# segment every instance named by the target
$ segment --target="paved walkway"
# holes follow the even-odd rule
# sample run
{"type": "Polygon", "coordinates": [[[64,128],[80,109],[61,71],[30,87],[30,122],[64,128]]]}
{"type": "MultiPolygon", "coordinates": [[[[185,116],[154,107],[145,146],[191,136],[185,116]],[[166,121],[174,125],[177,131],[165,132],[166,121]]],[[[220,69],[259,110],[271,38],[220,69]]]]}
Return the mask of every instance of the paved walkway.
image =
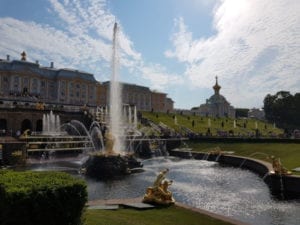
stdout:
{"type": "Polygon", "coordinates": [[[142,197],[138,198],[124,199],[107,199],[93,200],[88,202],[88,206],[105,205],[115,205],[113,204],[120,205],[130,203],[141,203],[142,201],[142,197]]]}

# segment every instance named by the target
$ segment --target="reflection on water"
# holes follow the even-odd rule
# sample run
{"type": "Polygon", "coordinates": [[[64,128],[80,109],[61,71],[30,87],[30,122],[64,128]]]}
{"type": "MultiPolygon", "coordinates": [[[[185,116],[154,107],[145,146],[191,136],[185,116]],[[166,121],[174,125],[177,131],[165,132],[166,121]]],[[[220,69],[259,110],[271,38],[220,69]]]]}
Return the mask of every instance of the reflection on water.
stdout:
{"type": "Polygon", "coordinates": [[[271,197],[267,185],[256,175],[248,171],[236,168],[222,167],[213,162],[194,160],[179,160],[175,158],[156,158],[152,160],[147,160],[143,162],[145,171],[142,173],[132,174],[124,179],[105,182],[96,181],[87,179],[88,184],[89,200],[98,199],[123,198],[131,198],[143,196],[146,188],[152,184],[158,172],[166,167],[170,169],[167,178],[175,181],[170,188],[176,200],[194,207],[205,209],[220,214],[235,218],[242,221],[252,224],[269,225],[296,225],[300,224],[300,201],[279,201],[271,197]]]}

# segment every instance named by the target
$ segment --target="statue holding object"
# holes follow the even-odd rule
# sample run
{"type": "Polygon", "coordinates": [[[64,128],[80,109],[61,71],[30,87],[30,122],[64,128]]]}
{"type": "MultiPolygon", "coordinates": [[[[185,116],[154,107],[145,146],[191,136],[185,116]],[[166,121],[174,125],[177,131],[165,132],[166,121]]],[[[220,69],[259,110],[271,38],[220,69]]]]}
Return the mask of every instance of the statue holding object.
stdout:
{"type": "Polygon", "coordinates": [[[175,203],[175,201],[172,195],[172,192],[169,191],[168,188],[172,183],[174,181],[170,180],[167,180],[165,177],[166,173],[170,170],[166,169],[160,172],[157,176],[156,180],[154,182],[152,187],[148,187],[146,191],[146,193],[143,198],[143,202],[146,203],[151,203],[163,205],[170,205],[175,203]]]}

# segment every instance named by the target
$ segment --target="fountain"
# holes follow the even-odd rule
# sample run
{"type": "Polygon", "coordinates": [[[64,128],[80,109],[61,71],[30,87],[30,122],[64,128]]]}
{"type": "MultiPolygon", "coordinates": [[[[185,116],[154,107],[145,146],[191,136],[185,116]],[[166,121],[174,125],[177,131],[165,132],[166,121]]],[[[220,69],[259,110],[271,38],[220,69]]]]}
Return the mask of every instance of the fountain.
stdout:
{"type": "Polygon", "coordinates": [[[112,58],[112,69],[110,85],[110,107],[109,114],[110,112],[109,119],[109,126],[110,132],[115,138],[114,151],[120,153],[122,152],[124,146],[124,142],[123,138],[124,136],[124,132],[121,128],[122,111],[121,110],[122,106],[121,99],[121,86],[119,80],[119,75],[118,70],[119,66],[118,47],[118,28],[117,23],[114,24],[113,33],[112,58]]]}
{"type": "Polygon", "coordinates": [[[60,131],[56,129],[59,128],[60,128],[60,119],[59,115],[54,115],[52,110],[49,114],[43,114],[43,127],[42,134],[45,135],[54,134],[58,134],[59,132],[60,131]]]}
{"type": "Polygon", "coordinates": [[[50,111],[50,114],[43,114],[43,130],[41,133],[26,131],[20,136],[20,139],[26,141],[26,153],[27,163],[29,167],[43,166],[45,165],[59,168],[58,164],[68,164],[68,166],[79,168],[87,160],[86,153],[97,150],[91,136],[84,126],[80,121],[72,120],[71,122],[60,125],[60,120],[59,116],[50,111]]]}
{"type": "Polygon", "coordinates": [[[148,159],[143,161],[144,166],[144,172],[135,174],[127,179],[117,180],[113,180],[108,182],[102,181],[96,181],[85,177],[88,183],[89,200],[108,199],[140,198],[146,195],[145,190],[149,187],[153,187],[155,179],[158,173],[168,167],[167,178],[174,181],[169,188],[177,202],[183,203],[193,207],[202,209],[242,221],[247,224],[261,224],[266,225],[283,224],[296,225],[300,224],[300,201],[279,201],[271,195],[268,187],[262,179],[248,170],[242,170],[238,168],[228,167],[213,161],[206,161],[191,159],[180,159],[173,157],[160,157],[148,159]]]}
{"type": "MultiPolygon", "coordinates": [[[[61,126],[59,116],[54,115],[52,111],[48,114],[43,116],[43,132],[37,136],[32,136],[26,135],[26,140],[30,140],[28,143],[27,153],[31,155],[36,155],[38,160],[43,163],[46,159],[48,164],[50,160],[49,155],[53,156],[57,152],[76,151],[80,151],[81,155],[85,160],[80,160],[80,171],[91,177],[98,179],[108,179],[125,175],[137,170],[142,167],[141,163],[137,161],[133,155],[126,152],[126,145],[132,146],[131,141],[142,134],[137,131],[137,115],[136,106],[125,105],[124,107],[121,102],[121,87],[118,78],[118,43],[117,39],[118,27],[116,22],[113,29],[112,62],[112,70],[110,86],[110,106],[103,108],[98,107],[96,113],[97,121],[92,122],[89,131],[80,121],[74,120],[61,126]],[[126,112],[126,106],[128,111],[127,125],[123,122],[127,119],[122,115],[122,110],[126,112]],[[67,132],[60,131],[63,126],[67,132]]],[[[52,162],[54,157],[50,157],[52,162]]],[[[70,161],[70,157],[66,159],[70,161]]]]}
{"type": "MultiPolygon", "coordinates": [[[[118,53],[118,27],[116,22],[113,29],[112,61],[112,71],[110,85],[110,96],[109,119],[108,129],[105,133],[105,147],[103,152],[97,152],[91,155],[85,166],[85,174],[90,177],[98,179],[109,179],[122,176],[130,173],[132,168],[133,169],[137,167],[142,167],[142,164],[136,160],[132,154],[125,154],[125,131],[124,127],[122,123],[122,112],[124,109],[124,107],[122,111],[121,92],[121,86],[118,77],[119,60],[118,53]]],[[[131,110],[129,110],[129,124],[131,124],[132,118],[131,110]]]]}

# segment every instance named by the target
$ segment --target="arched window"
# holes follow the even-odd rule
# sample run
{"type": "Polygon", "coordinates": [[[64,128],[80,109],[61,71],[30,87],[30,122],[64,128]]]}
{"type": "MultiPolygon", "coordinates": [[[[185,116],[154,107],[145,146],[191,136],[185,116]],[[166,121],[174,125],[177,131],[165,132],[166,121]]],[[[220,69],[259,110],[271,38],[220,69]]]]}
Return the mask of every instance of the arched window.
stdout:
{"type": "Polygon", "coordinates": [[[28,129],[32,131],[32,124],[30,120],[28,119],[26,119],[22,121],[21,127],[21,131],[23,134],[24,131],[28,129]]]}
{"type": "Polygon", "coordinates": [[[0,119],[0,130],[6,130],[7,128],[7,120],[5,119],[0,119]]]}

